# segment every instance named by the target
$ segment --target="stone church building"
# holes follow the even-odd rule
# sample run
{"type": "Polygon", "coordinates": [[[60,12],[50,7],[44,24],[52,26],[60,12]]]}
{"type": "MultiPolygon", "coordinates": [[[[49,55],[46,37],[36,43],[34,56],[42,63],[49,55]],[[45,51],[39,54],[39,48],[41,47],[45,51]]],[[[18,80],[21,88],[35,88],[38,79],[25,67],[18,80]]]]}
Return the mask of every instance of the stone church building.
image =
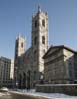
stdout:
{"type": "Polygon", "coordinates": [[[58,84],[77,83],[77,51],[75,51],[63,45],[55,46],[51,46],[48,50],[48,14],[43,12],[39,6],[36,14],[32,16],[32,23],[31,40],[31,47],[28,49],[26,49],[26,39],[23,37],[19,35],[18,36],[16,39],[15,48],[15,54],[14,77],[14,81],[15,87],[20,88],[34,88],[36,84],[40,83],[53,84],[58,84]]]}
{"type": "Polygon", "coordinates": [[[36,14],[32,16],[32,24],[31,39],[31,47],[28,49],[26,49],[26,40],[25,38],[20,36],[20,35],[16,38],[15,49],[15,66],[14,71],[15,71],[14,73],[15,81],[14,81],[16,86],[19,88],[30,88],[34,87],[36,83],[41,83],[39,82],[43,79],[44,69],[44,59],[42,58],[45,53],[47,52],[48,48],[48,16],[47,11],[45,14],[42,10],[41,12],[41,8],[39,7],[38,6],[38,10],[36,14]]]}

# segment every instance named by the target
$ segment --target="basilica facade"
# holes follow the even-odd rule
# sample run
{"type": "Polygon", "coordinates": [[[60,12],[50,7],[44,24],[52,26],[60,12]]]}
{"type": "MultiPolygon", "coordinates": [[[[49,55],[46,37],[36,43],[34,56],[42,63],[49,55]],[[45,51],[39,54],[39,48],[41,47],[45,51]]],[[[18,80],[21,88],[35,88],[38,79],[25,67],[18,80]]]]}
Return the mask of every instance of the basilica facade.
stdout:
{"type": "Polygon", "coordinates": [[[14,73],[14,84],[19,88],[31,88],[35,87],[36,82],[37,83],[41,83],[39,82],[44,78],[43,73],[44,75],[44,61],[43,57],[46,52],[47,52],[48,48],[48,16],[47,12],[45,13],[42,11],[40,7],[38,7],[38,10],[36,14],[32,16],[32,24],[31,39],[31,47],[28,49],[26,49],[26,39],[23,37],[19,35],[18,36],[16,39],[15,48],[15,58],[14,73]]]}

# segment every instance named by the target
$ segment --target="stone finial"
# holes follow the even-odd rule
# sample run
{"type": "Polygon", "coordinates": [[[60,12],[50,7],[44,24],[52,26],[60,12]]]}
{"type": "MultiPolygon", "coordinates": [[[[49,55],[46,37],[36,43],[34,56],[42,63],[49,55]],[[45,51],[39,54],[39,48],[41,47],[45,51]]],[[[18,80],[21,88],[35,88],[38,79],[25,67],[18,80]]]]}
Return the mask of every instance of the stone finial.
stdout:
{"type": "Polygon", "coordinates": [[[18,35],[16,36],[16,40],[17,39],[21,37],[20,33],[18,33],[18,35]]]}
{"type": "Polygon", "coordinates": [[[41,12],[41,7],[39,3],[38,8],[38,12],[41,12]]]}
{"type": "Polygon", "coordinates": [[[18,38],[20,38],[20,33],[18,33],[18,38]]]}
{"type": "Polygon", "coordinates": [[[32,14],[32,18],[34,18],[34,14],[32,14]]]}

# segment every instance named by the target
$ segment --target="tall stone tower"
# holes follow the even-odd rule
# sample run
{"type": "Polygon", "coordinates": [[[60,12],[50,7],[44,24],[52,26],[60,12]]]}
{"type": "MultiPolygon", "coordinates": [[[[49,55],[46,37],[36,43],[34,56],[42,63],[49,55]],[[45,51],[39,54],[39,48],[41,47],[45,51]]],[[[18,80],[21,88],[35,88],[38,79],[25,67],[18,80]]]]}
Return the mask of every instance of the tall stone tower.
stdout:
{"type": "Polygon", "coordinates": [[[19,70],[20,66],[19,68],[20,64],[20,60],[21,56],[25,53],[25,45],[26,41],[25,43],[25,38],[20,36],[20,33],[16,39],[15,46],[15,54],[14,67],[14,83],[15,85],[18,84],[18,78],[19,74],[18,76],[19,72],[19,70]]]}
{"type": "Polygon", "coordinates": [[[15,49],[15,58],[16,60],[18,56],[19,57],[23,54],[25,53],[25,38],[21,37],[20,34],[19,34],[16,40],[15,49]]]}
{"type": "Polygon", "coordinates": [[[33,68],[34,76],[34,80],[37,81],[41,79],[41,75],[39,74],[42,74],[44,71],[44,62],[43,58],[42,58],[46,51],[47,51],[48,47],[48,14],[41,11],[41,9],[39,5],[38,7],[38,11],[35,16],[34,14],[32,17],[32,43],[31,41],[32,45],[33,57],[33,68]]]}

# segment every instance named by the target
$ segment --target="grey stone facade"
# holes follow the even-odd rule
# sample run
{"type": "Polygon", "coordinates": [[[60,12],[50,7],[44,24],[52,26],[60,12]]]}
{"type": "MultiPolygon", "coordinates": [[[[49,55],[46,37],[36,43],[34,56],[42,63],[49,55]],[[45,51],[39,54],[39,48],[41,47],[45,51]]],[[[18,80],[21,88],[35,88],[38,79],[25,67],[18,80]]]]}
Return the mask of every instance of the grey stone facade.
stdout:
{"type": "Polygon", "coordinates": [[[74,56],[74,74],[75,78],[74,83],[77,83],[77,51],[74,56]]]}
{"type": "Polygon", "coordinates": [[[43,80],[40,79],[44,79],[45,83],[58,84],[76,83],[77,83],[77,52],[76,52],[71,49],[67,47],[62,45],[63,46],[51,46],[48,50],[48,14],[43,12],[42,12],[40,7],[38,7],[38,12],[34,15],[32,17],[32,23],[31,40],[31,47],[28,49],[25,48],[26,42],[25,38],[24,38],[19,35],[16,40],[15,53],[15,60],[14,77],[15,85],[20,88],[32,88],[36,86],[34,85],[38,83],[43,80]]]}
{"type": "Polygon", "coordinates": [[[31,47],[29,49],[25,50],[25,46],[26,42],[24,38],[20,36],[18,36],[17,40],[16,38],[15,54],[15,74],[14,72],[15,76],[15,83],[19,88],[23,87],[21,88],[27,88],[27,87],[31,88],[35,86],[35,84],[39,82],[41,78],[42,75],[43,77],[44,69],[44,62],[43,58],[42,58],[46,51],[47,51],[48,47],[48,14],[43,12],[42,12],[40,7],[38,7],[38,11],[35,16],[34,14],[32,17],[32,25],[31,40],[31,47]]]}
{"type": "Polygon", "coordinates": [[[74,83],[75,77],[74,67],[75,65],[74,64],[75,60],[74,59],[75,51],[71,50],[71,49],[64,46],[51,46],[47,52],[44,56],[43,58],[44,58],[45,63],[44,67],[45,66],[44,70],[45,78],[45,82],[53,84],[61,84],[70,83],[74,83]]]}

